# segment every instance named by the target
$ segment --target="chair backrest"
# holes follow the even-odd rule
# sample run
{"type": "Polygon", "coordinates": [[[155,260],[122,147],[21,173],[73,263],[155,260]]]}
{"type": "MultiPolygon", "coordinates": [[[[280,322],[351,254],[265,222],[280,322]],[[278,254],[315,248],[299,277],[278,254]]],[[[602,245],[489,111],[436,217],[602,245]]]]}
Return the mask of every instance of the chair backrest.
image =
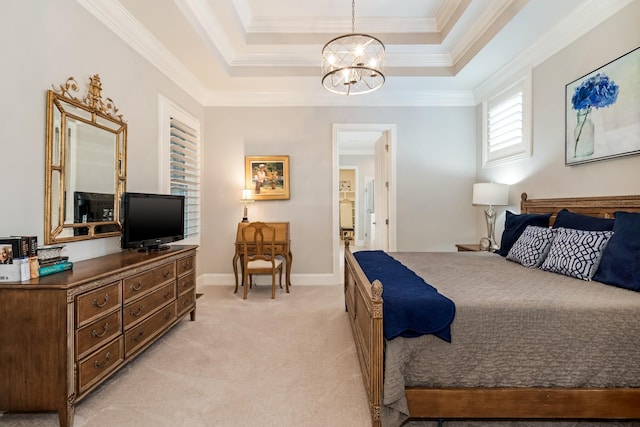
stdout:
{"type": "Polygon", "coordinates": [[[275,227],[262,222],[252,222],[242,228],[242,240],[244,260],[245,263],[255,260],[264,260],[273,262],[275,258],[275,227]]]}

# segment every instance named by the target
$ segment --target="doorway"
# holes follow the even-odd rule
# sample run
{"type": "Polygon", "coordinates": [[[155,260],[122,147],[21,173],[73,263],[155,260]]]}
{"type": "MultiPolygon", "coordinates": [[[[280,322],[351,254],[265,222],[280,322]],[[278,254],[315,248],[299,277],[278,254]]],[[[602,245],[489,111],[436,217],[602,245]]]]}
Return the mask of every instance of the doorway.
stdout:
{"type": "MultiPolygon", "coordinates": [[[[351,136],[357,135],[356,147],[369,153],[374,160],[375,177],[373,179],[365,173],[360,175],[367,176],[367,182],[359,182],[362,177],[357,178],[355,199],[362,202],[356,204],[356,223],[360,222],[355,234],[362,245],[366,242],[374,249],[380,249],[392,251],[396,250],[396,191],[395,178],[396,170],[395,165],[396,125],[387,123],[377,124],[366,124],[348,123],[348,124],[333,124],[333,174],[334,178],[333,189],[333,230],[340,230],[340,168],[345,166],[341,165],[340,160],[342,154],[354,155],[353,145],[343,143],[351,136]],[[375,219],[371,219],[371,212],[366,212],[361,208],[368,204],[376,206],[375,219]],[[367,227],[367,222],[374,226],[376,236],[365,236],[365,229],[370,233],[374,231],[367,227]],[[374,191],[375,195],[370,192],[365,195],[365,190],[374,191]],[[370,196],[374,200],[367,201],[370,196]],[[359,237],[357,231],[361,229],[359,237]],[[378,150],[375,149],[378,141],[378,150]]],[[[339,233],[334,233],[333,245],[334,263],[334,276],[341,271],[343,242],[340,238],[339,233]]],[[[341,276],[336,279],[342,281],[341,276]]]]}

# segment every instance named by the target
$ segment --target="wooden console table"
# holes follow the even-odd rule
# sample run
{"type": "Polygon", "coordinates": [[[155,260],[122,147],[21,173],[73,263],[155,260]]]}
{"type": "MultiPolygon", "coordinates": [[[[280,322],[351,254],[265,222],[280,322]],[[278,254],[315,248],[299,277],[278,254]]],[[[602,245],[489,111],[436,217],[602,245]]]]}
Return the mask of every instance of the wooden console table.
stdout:
{"type": "Polygon", "coordinates": [[[195,274],[196,246],[174,246],[170,249],[148,253],[125,251],[75,263],[71,270],[23,282],[0,282],[0,411],[58,411],[61,427],[72,427],[75,403],[82,399],[159,338],[188,313],[193,321],[196,313],[195,274]]]}
{"type": "MultiPolygon", "coordinates": [[[[285,259],[285,269],[286,283],[291,287],[290,275],[292,260],[292,255],[289,228],[289,222],[270,222],[266,224],[275,227],[275,235],[276,255],[282,255],[285,259]]],[[[248,224],[242,222],[238,224],[235,242],[235,253],[233,259],[233,265],[235,281],[235,291],[237,292],[239,280],[238,277],[238,261],[243,252],[242,237],[242,228],[248,224]]]]}

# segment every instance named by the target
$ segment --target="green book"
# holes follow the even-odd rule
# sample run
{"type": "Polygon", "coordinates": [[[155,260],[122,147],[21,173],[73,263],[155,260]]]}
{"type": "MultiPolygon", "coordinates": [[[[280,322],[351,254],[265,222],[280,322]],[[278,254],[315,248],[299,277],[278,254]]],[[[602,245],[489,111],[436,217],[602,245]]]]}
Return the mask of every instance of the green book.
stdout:
{"type": "Polygon", "coordinates": [[[73,267],[73,263],[69,261],[66,262],[52,265],[41,267],[38,270],[39,276],[44,276],[72,269],[73,267]]]}

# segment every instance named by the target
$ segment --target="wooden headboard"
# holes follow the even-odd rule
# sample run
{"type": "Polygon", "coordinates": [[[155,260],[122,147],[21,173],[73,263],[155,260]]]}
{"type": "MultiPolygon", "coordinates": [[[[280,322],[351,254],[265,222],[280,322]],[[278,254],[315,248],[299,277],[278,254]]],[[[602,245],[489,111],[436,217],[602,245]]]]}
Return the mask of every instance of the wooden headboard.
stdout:
{"type": "Polygon", "coordinates": [[[614,218],[614,213],[617,211],[636,212],[640,213],[640,195],[622,196],[579,197],[573,198],[537,199],[528,199],[527,193],[522,193],[521,198],[521,213],[553,213],[550,222],[550,226],[554,223],[557,212],[564,208],[572,212],[592,216],[603,218],[614,218]]]}

